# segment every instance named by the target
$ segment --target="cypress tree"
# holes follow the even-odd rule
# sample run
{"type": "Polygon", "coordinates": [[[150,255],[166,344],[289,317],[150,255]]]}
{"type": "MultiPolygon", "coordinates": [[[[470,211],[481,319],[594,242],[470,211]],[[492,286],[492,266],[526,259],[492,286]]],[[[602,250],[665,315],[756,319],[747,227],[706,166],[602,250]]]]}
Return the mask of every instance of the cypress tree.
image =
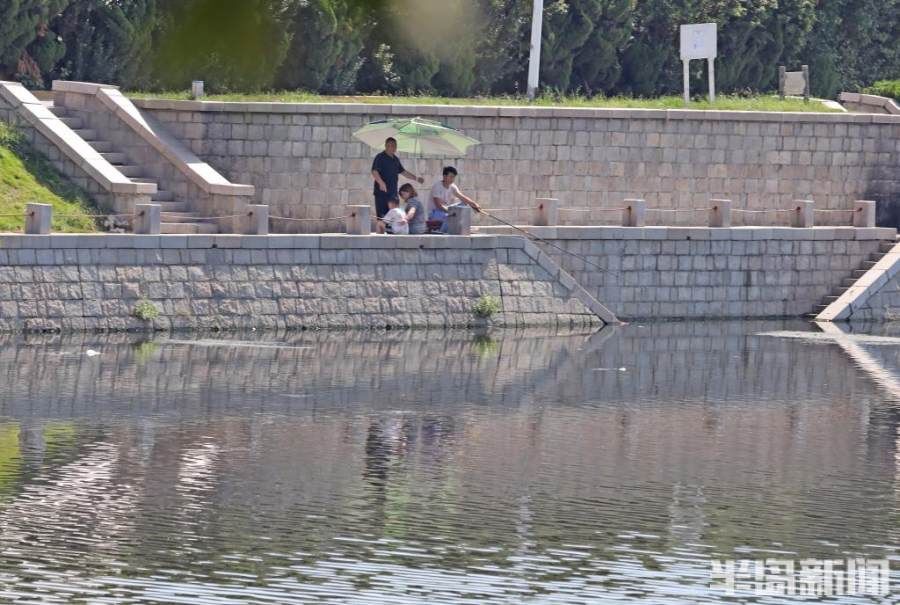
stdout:
{"type": "Polygon", "coordinates": [[[37,68],[47,68],[49,63],[58,58],[58,50],[54,50],[56,39],[55,33],[47,27],[51,19],[68,4],[69,0],[3,0],[0,4],[0,76],[7,78],[15,77],[19,64],[25,59],[37,68]],[[28,54],[28,47],[36,42],[38,62],[28,54]]]}
{"type": "Polygon", "coordinates": [[[362,51],[374,25],[373,2],[362,0],[303,0],[298,4],[292,19],[292,41],[284,62],[280,68],[277,83],[280,87],[292,89],[298,88],[327,93],[345,93],[355,90],[358,73],[363,63],[362,51]]]}

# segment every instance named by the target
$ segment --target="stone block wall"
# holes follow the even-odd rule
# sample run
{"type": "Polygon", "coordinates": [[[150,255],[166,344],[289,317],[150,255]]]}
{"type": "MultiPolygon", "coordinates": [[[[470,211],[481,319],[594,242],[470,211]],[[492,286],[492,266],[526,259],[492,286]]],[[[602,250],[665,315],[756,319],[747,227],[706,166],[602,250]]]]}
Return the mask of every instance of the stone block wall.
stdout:
{"type": "MultiPolygon", "coordinates": [[[[371,203],[371,149],[352,138],[352,132],[370,121],[407,116],[437,119],[482,141],[464,158],[417,159],[404,156],[405,167],[428,178],[427,189],[445,163],[459,167],[461,188],[506,220],[530,222],[537,197],[557,197],[562,201],[561,225],[616,224],[620,214],[608,211],[627,198],[645,198],[649,207],[669,211],[650,211],[647,224],[706,225],[708,211],[687,212],[692,208],[708,208],[710,198],[731,198],[740,209],[787,208],[794,199],[813,199],[820,209],[850,209],[855,199],[892,200],[900,191],[900,116],[849,114],[805,114],[663,110],[569,109],[510,107],[396,106],[386,105],[243,103],[143,100],[137,102],[198,154],[232,180],[256,185],[258,203],[270,204],[272,215],[317,219],[335,217],[345,203],[371,203]]],[[[274,223],[275,230],[338,231],[341,222],[274,223]]],[[[748,224],[775,225],[787,223],[784,212],[734,215],[748,224]]],[[[817,224],[849,224],[850,215],[823,213],[816,215],[817,224]]]]}
{"type": "MultiPolygon", "coordinates": [[[[536,227],[529,230],[566,251],[562,252],[547,245],[538,245],[620,319],[794,317],[809,314],[880,249],[882,241],[894,241],[897,232],[893,229],[817,228],[742,228],[722,229],[650,227],[646,228],[536,227]]],[[[484,231],[503,233],[505,228],[493,228],[484,231]]]]}
{"type": "Polygon", "coordinates": [[[158,236],[92,235],[0,236],[0,331],[76,329],[265,328],[425,327],[467,326],[476,323],[472,307],[483,294],[498,297],[502,309],[493,322],[506,326],[533,325],[586,326],[602,324],[591,301],[575,283],[563,277],[522,238],[514,236],[451,237],[417,236],[158,236]],[[150,325],[132,316],[136,302],[146,297],[161,313],[150,325]]]}

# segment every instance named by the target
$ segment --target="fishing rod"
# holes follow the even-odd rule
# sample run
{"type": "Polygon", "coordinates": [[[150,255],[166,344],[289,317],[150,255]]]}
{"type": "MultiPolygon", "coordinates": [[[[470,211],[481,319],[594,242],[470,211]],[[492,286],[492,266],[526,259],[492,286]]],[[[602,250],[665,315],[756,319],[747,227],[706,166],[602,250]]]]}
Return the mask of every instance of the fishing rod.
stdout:
{"type": "Polygon", "coordinates": [[[608,270],[589,260],[585,257],[567,250],[551,242],[502,219],[490,213],[483,209],[479,211],[490,218],[521,233],[531,240],[536,242],[545,244],[563,253],[579,259],[597,269],[605,273],[617,273],[608,270]]]}

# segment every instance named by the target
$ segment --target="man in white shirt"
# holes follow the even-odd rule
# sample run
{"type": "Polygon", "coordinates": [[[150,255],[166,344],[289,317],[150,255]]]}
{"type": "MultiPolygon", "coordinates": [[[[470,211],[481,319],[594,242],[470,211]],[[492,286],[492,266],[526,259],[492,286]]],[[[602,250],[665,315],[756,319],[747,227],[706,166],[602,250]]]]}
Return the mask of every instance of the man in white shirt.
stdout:
{"type": "Polygon", "coordinates": [[[440,230],[446,232],[447,226],[446,220],[448,207],[463,202],[477,212],[481,212],[480,205],[474,200],[463,194],[454,182],[458,174],[457,170],[453,166],[448,166],[443,169],[442,180],[434,183],[427,201],[427,214],[430,221],[442,221],[440,230]]]}

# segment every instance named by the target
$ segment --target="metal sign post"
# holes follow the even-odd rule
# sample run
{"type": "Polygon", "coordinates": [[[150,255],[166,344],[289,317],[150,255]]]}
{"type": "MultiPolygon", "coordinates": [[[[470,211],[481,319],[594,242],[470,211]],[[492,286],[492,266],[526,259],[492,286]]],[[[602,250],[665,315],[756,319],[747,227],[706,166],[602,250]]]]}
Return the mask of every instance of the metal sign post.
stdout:
{"type": "Polygon", "coordinates": [[[717,27],[715,23],[698,24],[682,25],[680,29],[680,52],[683,65],[683,87],[685,104],[689,104],[690,98],[689,65],[691,59],[706,59],[708,63],[709,87],[709,96],[710,102],[715,102],[715,73],[714,62],[717,55],[717,27]]]}

